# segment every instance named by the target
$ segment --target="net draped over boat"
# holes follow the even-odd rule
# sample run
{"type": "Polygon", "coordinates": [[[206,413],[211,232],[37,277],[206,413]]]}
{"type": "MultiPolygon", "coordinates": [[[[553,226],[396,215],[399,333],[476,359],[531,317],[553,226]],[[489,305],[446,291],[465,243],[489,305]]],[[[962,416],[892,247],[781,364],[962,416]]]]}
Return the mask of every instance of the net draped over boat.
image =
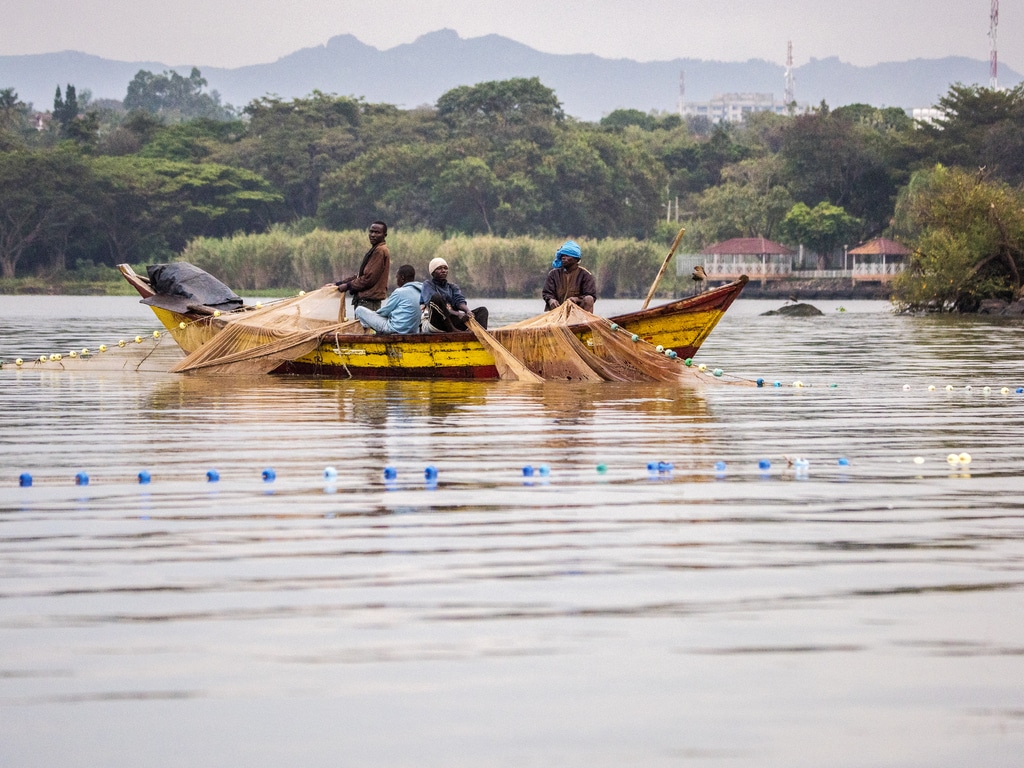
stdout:
{"type": "Polygon", "coordinates": [[[364,333],[358,321],[344,321],[344,295],[331,285],[317,290],[251,310],[226,316],[224,329],[172,368],[171,372],[185,372],[203,369],[209,372],[240,374],[268,373],[282,364],[311,353],[326,339],[336,336],[364,333]]]}
{"type": "Polygon", "coordinates": [[[495,330],[493,334],[512,355],[544,380],[603,381],[657,381],[678,382],[688,371],[678,359],[669,358],[647,343],[632,340],[634,335],[623,329],[615,328],[605,319],[593,314],[570,302],[566,302],[555,309],[538,316],[495,330]]]}
{"type": "MultiPolygon", "coordinates": [[[[489,332],[471,319],[470,330],[492,355],[501,379],[534,382],[549,380],[574,381],[649,381],[678,382],[715,379],[666,355],[630,333],[568,301],[553,311],[489,332]]],[[[372,338],[357,321],[343,321],[343,296],[331,285],[318,290],[252,310],[223,315],[224,329],[174,367],[171,372],[199,371],[236,374],[268,373],[281,365],[309,354],[326,342],[338,348],[342,341],[352,344],[372,338]]]]}

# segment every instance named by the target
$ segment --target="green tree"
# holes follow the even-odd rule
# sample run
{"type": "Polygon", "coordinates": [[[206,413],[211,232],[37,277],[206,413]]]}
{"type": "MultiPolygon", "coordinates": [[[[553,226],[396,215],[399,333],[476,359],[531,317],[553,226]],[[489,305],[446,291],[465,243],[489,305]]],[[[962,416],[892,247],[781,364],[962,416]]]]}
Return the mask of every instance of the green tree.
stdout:
{"type": "Polygon", "coordinates": [[[789,243],[805,245],[818,254],[819,269],[826,269],[828,257],[844,243],[854,240],[862,225],[860,221],[841,208],[826,202],[820,202],[812,209],[803,203],[797,203],[787,214],[781,224],[781,231],[789,243]]]}
{"type": "Polygon", "coordinates": [[[897,187],[897,178],[886,150],[889,139],[885,133],[851,119],[851,113],[831,112],[824,105],[818,112],[797,116],[784,130],[779,154],[785,164],[784,182],[795,199],[809,205],[825,201],[849,211],[851,215],[864,219],[869,231],[882,231],[890,218],[897,187]]]}
{"type": "Polygon", "coordinates": [[[498,202],[499,181],[485,161],[477,157],[456,158],[447,164],[432,189],[434,206],[441,217],[459,231],[470,233],[485,231],[489,234],[493,234],[491,219],[498,202]]]}
{"type": "Polygon", "coordinates": [[[378,147],[362,154],[324,177],[322,197],[317,216],[327,226],[335,229],[364,228],[369,221],[380,218],[394,226],[400,223],[407,227],[443,227],[431,202],[434,198],[432,187],[451,158],[445,146],[440,144],[416,142],[378,147]]]}
{"type": "Polygon", "coordinates": [[[0,89],[0,152],[26,147],[29,139],[34,132],[31,127],[29,107],[19,99],[17,92],[14,88],[0,89]]]}
{"type": "Polygon", "coordinates": [[[707,137],[696,136],[684,127],[653,134],[650,146],[650,150],[663,166],[669,177],[670,195],[686,196],[699,194],[710,187],[721,183],[723,169],[750,156],[752,152],[737,140],[737,131],[733,126],[719,124],[713,127],[707,137]]]}
{"type": "Polygon", "coordinates": [[[611,129],[621,129],[631,126],[635,126],[645,130],[653,130],[658,122],[654,116],[635,109],[616,109],[600,120],[601,127],[611,129]]]}
{"type": "Polygon", "coordinates": [[[736,237],[759,237],[774,238],[782,222],[793,206],[793,201],[786,189],[780,186],[772,186],[763,193],[753,185],[728,182],[708,189],[697,200],[697,220],[690,235],[691,239],[695,238],[704,246],[719,241],[736,237]]]}
{"type": "Polygon", "coordinates": [[[905,131],[913,129],[913,121],[904,110],[898,107],[879,108],[866,104],[858,103],[837,108],[831,113],[834,118],[842,119],[870,127],[877,130],[889,130],[905,131]]]}
{"type": "Polygon", "coordinates": [[[99,149],[102,154],[122,156],[137,153],[151,141],[160,131],[164,126],[163,122],[156,116],[147,112],[137,110],[128,114],[122,122],[114,128],[101,140],[99,149]]]}
{"type": "Polygon", "coordinates": [[[204,93],[207,82],[198,68],[193,67],[187,79],[173,70],[157,75],[145,70],[140,70],[129,84],[123,104],[128,111],[140,110],[151,113],[172,122],[201,117],[216,120],[224,120],[233,118],[232,110],[221,105],[219,95],[216,91],[204,93]]]}
{"type": "Polygon", "coordinates": [[[925,149],[933,159],[946,165],[955,165],[969,170],[984,168],[990,178],[1002,180],[1012,184],[1024,184],[1024,83],[1012,89],[1002,90],[957,84],[935,105],[943,112],[943,116],[933,123],[921,124],[921,134],[928,142],[925,149]]]}
{"type": "Polygon", "coordinates": [[[561,132],[551,150],[545,154],[536,176],[546,197],[548,207],[544,211],[544,227],[552,233],[583,234],[594,236],[624,235],[643,236],[653,229],[658,218],[667,176],[644,143],[628,133],[614,134],[598,131],[576,129],[561,132]]]}
{"type": "Polygon", "coordinates": [[[221,121],[204,118],[197,118],[183,122],[164,126],[158,124],[147,139],[144,145],[139,147],[137,153],[144,157],[183,161],[200,162],[210,158],[227,146],[240,140],[245,133],[245,127],[241,121],[221,121]]]}
{"type": "Polygon", "coordinates": [[[61,230],[67,230],[72,226],[78,204],[73,192],[84,173],[83,161],[76,149],[61,148],[56,150],[21,150],[0,153],[0,255],[0,277],[15,278],[18,264],[30,248],[41,245],[48,239],[55,240],[61,230]]]}
{"type": "Polygon", "coordinates": [[[250,103],[244,111],[250,119],[246,135],[238,141],[221,147],[210,159],[251,170],[266,178],[282,193],[286,207],[293,219],[314,217],[320,205],[322,179],[358,156],[362,148],[357,134],[362,117],[362,103],[356,100],[315,92],[308,98],[284,101],[276,97],[266,97],[250,103]]]}
{"type": "Polygon", "coordinates": [[[437,115],[457,134],[482,134],[493,140],[506,140],[513,137],[528,137],[537,142],[546,143],[553,127],[564,119],[562,108],[553,90],[544,86],[537,77],[486,82],[471,86],[460,86],[445,93],[437,101],[437,115]]]}
{"type": "Polygon", "coordinates": [[[73,85],[67,84],[63,98],[59,86],[56,90],[52,113],[53,126],[59,139],[73,141],[90,151],[96,146],[100,124],[98,115],[95,111],[83,112],[89,101],[89,92],[85,91],[80,99],[73,85]]]}
{"type": "Polygon", "coordinates": [[[916,246],[909,268],[900,275],[895,284],[895,298],[906,308],[956,309],[975,312],[983,298],[1021,298],[1021,274],[1024,269],[1024,192],[997,180],[989,180],[984,173],[940,166],[915,173],[899,197],[894,225],[895,231],[916,246]]]}
{"type": "Polygon", "coordinates": [[[119,261],[137,262],[148,256],[163,256],[181,250],[190,239],[201,236],[222,237],[236,232],[262,230],[270,223],[274,206],[279,204],[281,199],[264,179],[248,171],[213,163],[195,164],[137,157],[103,157],[92,161],[99,189],[97,224],[102,228],[110,246],[112,257],[119,261]]]}
{"type": "Polygon", "coordinates": [[[68,84],[62,97],[61,89],[57,85],[52,112],[52,118],[61,138],[67,138],[70,127],[80,114],[80,110],[75,86],[68,84]]]}

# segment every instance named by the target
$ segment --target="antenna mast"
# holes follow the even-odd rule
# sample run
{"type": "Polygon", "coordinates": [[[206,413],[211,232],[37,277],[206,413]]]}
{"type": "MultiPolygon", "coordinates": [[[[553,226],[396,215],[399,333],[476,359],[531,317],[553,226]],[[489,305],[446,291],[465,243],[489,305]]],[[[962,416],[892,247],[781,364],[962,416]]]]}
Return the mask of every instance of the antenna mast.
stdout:
{"type": "MultiPolygon", "coordinates": [[[[795,103],[795,90],[793,70],[792,41],[788,41],[787,48],[787,53],[785,75],[785,91],[784,100],[787,105],[795,103]]],[[[993,0],[994,4],[998,0],[993,0]]]]}
{"type": "Polygon", "coordinates": [[[989,85],[993,90],[997,89],[998,62],[997,49],[998,0],[991,0],[990,23],[990,30],[989,34],[991,41],[990,68],[990,80],[989,85]]]}

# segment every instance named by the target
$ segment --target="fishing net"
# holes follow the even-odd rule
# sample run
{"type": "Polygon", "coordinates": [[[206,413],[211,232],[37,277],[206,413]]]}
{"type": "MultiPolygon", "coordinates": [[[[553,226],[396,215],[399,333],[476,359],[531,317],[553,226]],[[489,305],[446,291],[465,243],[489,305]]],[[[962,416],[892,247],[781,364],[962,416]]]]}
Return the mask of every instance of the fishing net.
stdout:
{"type": "Polygon", "coordinates": [[[358,322],[344,320],[344,297],[332,285],[247,312],[228,316],[224,329],[172,368],[172,372],[204,370],[208,372],[239,374],[253,374],[268,373],[282,364],[308,354],[318,347],[322,339],[335,335],[363,334],[364,330],[358,322]]]}
{"type": "Polygon", "coordinates": [[[493,334],[511,354],[544,379],[579,381],[660,381],[677,382],[688,375],[688,370],[676,359],[669,358],[645,342],[633,340],[633,334],[620,328],[615,328],[606,320],[590,313],[569,301],[554,310],[533,318],[496,330],[493,334]]]}
{"type": "Polygon", "coordinates": [[[468,327],[482,345],[490,351],[495,360],[495,366],[498,371],[500,379],[536,383],[543,382],[543,377],[531,370],[523,361],[519,359],[506,348],[470,315],[468,321],[468,327]]]}
{"type": "MultiPolygon", "coordinates": [[[[489,332],[471,319],[468,326],[479,342],[492,354],[500,379],[538,383],[545,380],[578,381],[656,381],[677,383],[700,380],[718,381],[701,371],[684,366],[681,361],[665,354],[628,331],[569,302],[547,313],[489,332]]],[[[220,332],[172,368],[172,372],[199,371],[236,374],[267,374],[281,365],[312,353],[325,341],[358,343],[368,335],[357,321],[345,321],[343,297],[332,285],[257,309],[221,316],[226,323],[220,332]]]]}

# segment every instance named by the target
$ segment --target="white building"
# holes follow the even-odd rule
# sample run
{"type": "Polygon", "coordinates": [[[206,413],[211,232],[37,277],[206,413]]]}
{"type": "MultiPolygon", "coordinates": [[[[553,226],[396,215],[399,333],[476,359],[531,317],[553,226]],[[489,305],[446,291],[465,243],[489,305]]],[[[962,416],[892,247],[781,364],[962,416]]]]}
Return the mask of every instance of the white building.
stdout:
{"type": "MultiPolygon", "coordinates": [[[[773,93],[726,93],[715,95],[709,102],[684,102],[680,100],[679,108],[681,117],[693,116],[705,117],[714,123],[724,122],[735,123],[742,123],[748,115],[757,112],[773,112],[777,114],[789,114],[789,105],[776,100],[773,93]]],[[[800,107],[797,111],[804,111],[804,107],[800,107]]]]}
{"type": "Polygon", "coordinates": [[[932,107],[927,108],[913,108],[911,116],[916,121],[920,121],[933,124],[945,116],[944,110],[932,107]]]}

